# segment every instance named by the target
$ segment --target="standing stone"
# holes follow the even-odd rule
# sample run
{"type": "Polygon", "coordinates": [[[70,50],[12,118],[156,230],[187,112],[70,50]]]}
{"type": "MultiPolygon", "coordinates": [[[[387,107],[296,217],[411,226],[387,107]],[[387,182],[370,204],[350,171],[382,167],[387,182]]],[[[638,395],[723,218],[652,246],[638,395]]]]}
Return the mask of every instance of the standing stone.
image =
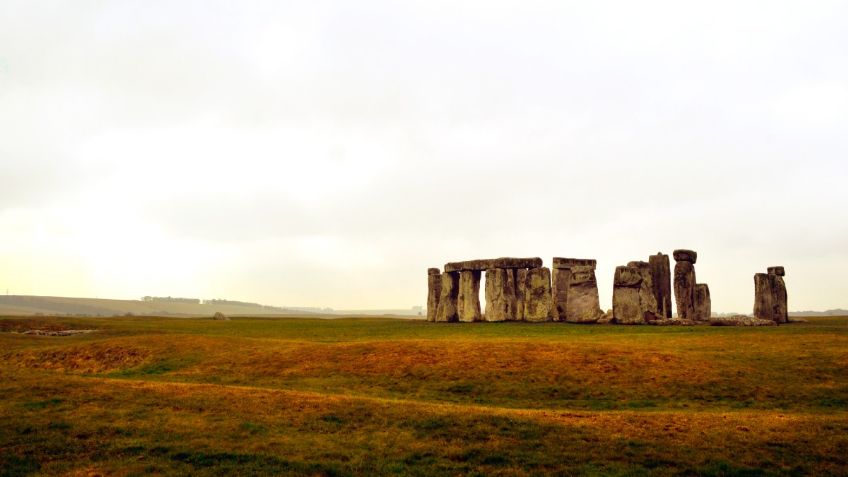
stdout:
{"type": "Polygon", "coordinates": [[[711,317],[711,300],[709,288],[707,284],[696,284],[694,292],[694,300],[695,314],[694,319],[700,321],[708,321],[711,317]]]}
{"type": "Polygon", "coordinates": [[[554,307],[552,311],[554,321],[565,321],[579,323],[595,323],[603,314],[600,308],[595,271],[597,263],[595,259],[582,259],[553,257],[553,297],[554,307]]]}
{"type": "Polygon", "coordinates": [[[658,306],[654,292],[652,272],[650,263],[642,261],[634,261],[628,263],[628,267],[636,268],[639,272],[642,279],[640,286],[639,298],[640,302],[640,307],[644,321],[653,321],[659,318],[658,306]]]}
{"type": "Polygon", "coordinates": [[[599,296],[594,265],[575,265],[571,269],[565,318],[565,321],[575,323],[596,323],[603,315],[599,301],[599,296]]]}
{"type": "Polygon", "coordinates": [[[551,286],[551,274],[549,269],[545,267],[528,269],[525,287],[525,296],[524,317],[526,321],[537,322],[550,321],[553,312],[551,286]]]}
{"type": "Polygon", "coordinates": [[[763,273],[754,274],[755,294],[754,315],[756,319],[775,321],[774,304],[774,296],[771,284],[770,275],[763,273]]]}
{"type": "Polygon", "coordinates": [[[501,321],[514,320],[516,312],[516,302],[514,282],[514,274],[512,270],[497,268],[495,269],[490,269],[486,271],[486,283],[485,290],[486,298],[485,321],[501,321]]]}
{"type": "Polygon", "coordinates": [[[459,276],[459,272],[447,272],[441,274],[440,296],[438,306],[438,311],[436,317],[436,322],[454,322],[458,321],[458,304],[459,276]]]}
{"type": "Polygon", "coordinates": [[[514,272],[514,283],[516,294],[516,311],[514,319],[518,321],[525,321],[525,306],[527,299],[527,291],[528,269],[516,269],[514,272]]]}
{"type": "Polygon", "coordinates": [[[671,279],[669,257],[659,251],[657,255],[651,255],[649,258],[654,295],[657,305],[658,314],[662,317],[668,319],[672,317],[671,290],[671,279]]]}
{"type": "Polygon", "coordinates": [[[459,321],[464,322],[470,322],[481,321],[482,318],[479,298],[480,286],[481,272],[476,270],[464,270],[460,272],[458,299],[458,307],[459,321]]]}
{"type": "Polygon", "coordinates": [[[776,266],[767,268],[770,284],[772,291],[773,313],[773,319],[778,323],[788,323],[788,313],[787,292],[785,282],[783,278],[785,275],[785,269],[781,266],[776,266]]]}
{"type": "Polygon", "coordinates": [[[441,292],[441,274],[439,268],[428,268],[428,287],[427,310],[427,321],[431,322],[435,322],[438,311],[438,305],[441,292]]]}
{"type": "Polygon", "coordinates": [[[776,323],[788,323],[789,321],[788,313],[787,292],[785,282],[782,276],[776,275],[770,275],[769,278],[772,283],[772,287],[774,308],[774,315],[776,323]]]}
{"type": "Polygon", "coordinates": [[[694,265],[697,258],[697,253],[689,250],[675,250],[673,254],[676,263],[674,273],[674,291],[677,308],[678,317],[682,319],[694,319],[695,314],[694,307],[694,291],[696,280],[694,265]]]}
{"type": "Polygon", "coordinates": [[[640,301],[640,291],[643,278],[639,269],[635,267],[623,266],[618,266],[615,271],[613,287],[613,319],[615,323],[624,324],[640,324],[645,322],[640,301]]]}
{"type": "Polygon", "coordinates": [[[554,311],[554,321],[566,321],[568,295],[572,272],[571,268],[560,268],[554,267],[552,270],[552,296],[554,311]]]}

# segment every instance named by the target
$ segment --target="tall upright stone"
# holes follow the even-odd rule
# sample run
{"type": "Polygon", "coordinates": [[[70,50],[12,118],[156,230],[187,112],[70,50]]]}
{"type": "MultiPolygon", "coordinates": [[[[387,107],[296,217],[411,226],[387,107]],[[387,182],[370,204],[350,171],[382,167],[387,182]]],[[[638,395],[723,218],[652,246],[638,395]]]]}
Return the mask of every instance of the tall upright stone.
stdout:
{"type": "Polygon", "coordinates": [[[784,280],[785,270],[783,266],[774,266],[767,269],[773,297],[773,312],[774,320],[778,323],[788,323],[788,305],[786,285],[784,280]]]}
{"type": "Polygon", "coordinates": [[[528,269],[525,287],[525,294],[524,317],[525,321],[537,322],[548,321],[552,318],[553,310],[553,306],[551,288],[551,274],[549,269],[545,267],[528,269]]]}
{"type": "Polygon", "coordinates": [[[754,278],[755,293],[754,314],[755,318],[763,320],[777,321],[775,318],[774,308],[774,296],[772,288],[772,281],[767,273],[755,273],[754,278]]]}
{"type": "Polygon", "coordinates": [[[657,303],[658,314],[663,318],[667,319],[672,317],[671,289],[671,278],[669,257],[659,252],[655,255],[651,255],[649,258],[654,296],[657,303]]]}
{"type": "Polygon", "coordinates": [[[566,321],[567,307],[569,287],[571,281],[572,271],[571,267],[565,267],[559,268],[555,266],[552,269],[552,293],[553,317],[554,321],[566,321]]]}
{"type": "Polygon", "coordinates": [[[642,278],[640,286],[639,297],[640,308],[644,321],[653,321],[659,318],[658,306],[654,291],[652,270],[649,262],[639,261],[633,261],[628,263],[628,267],[636,268],[642,278]]]}
{"type": "Polygon", "coordinates": [[[482,318],[479,298],[480,286],[481,272],[477,270],[464,270],[460,272],[458,299],[458,309],[459,321],[464,322],[470,322],[481,321],[482,318]]]}
{"type": "Polygon", "coordinates": [[[613,283],[613,322],[620,324],[640,324],[645,323],[640,298],[641,285],[643,280],[642,274],[638,268],[627,266],[620,266],[616,268],[613,283]]]}
{"type": "Polygon", "coordinates": [[[674,291],[678,317],[684,319],[694,319],[695,313],[695,301],[694,292],[696,281],[694,265],[697,259],[697,253],[690,250],[675,250],[673,254],[676,263],[674,271],[674,291]]]}
{"type": "Polygon", "coordinates": [[[595,259],[582,259],[554,257],[552,263],[553,271],[552,285],[553,293],[553,319],[557,321],[565,321],[577,323],[592,323],[597,321],[603,314],[600,308],[595,270],[597,263],[595,259]]]}
{"type": "Polygon", "coordinates": [[[455,322],[459,320],[458,313],[459,272],[446,272],[441,274],[441,278],[440,295],[436,317],[436,322],[455,322]]]}
{"type": "Polygon", "coordinates": [[[768,267],[768,273],[758,273],[754,275],[755,289],[755,295],[754,314],[757,319],[768,320],[778,323],[788,323],[788,313],[787,292],[785,282],[783,278],[785,271],[784,266],[768,267]]]}
{"type": "Polygon", "coordinates": [[[706,321],[711,318],[711,298],[709,288],[707,284],[696,284],[694,292],[694,303],[695,313],[694,320],[706,321]]]}
{"type": "Polygon", "coordinates": [[[514,283],[516,295],[516,307],[515,320],[520,321],[525,321],[525,307],[527,299],[527,284],[529,269],[514,269],[514,283]]]}
{"type": "Polygon", "coordinates": [[[513,270],[498,268],[486,270],[486,277],[485,294],[486,298],[485,321],[501,321],[514,320],[516,313],[516,296],[514,282],[514,274],[513,270]]]}
{"type": "Polygon", "coordinates": [[[438,305],[441,292],[441,274],[439,268],[428,268],[428,286],[427,309],[427,321],[431,322],[435,322],[438,311],[438,305]]]}

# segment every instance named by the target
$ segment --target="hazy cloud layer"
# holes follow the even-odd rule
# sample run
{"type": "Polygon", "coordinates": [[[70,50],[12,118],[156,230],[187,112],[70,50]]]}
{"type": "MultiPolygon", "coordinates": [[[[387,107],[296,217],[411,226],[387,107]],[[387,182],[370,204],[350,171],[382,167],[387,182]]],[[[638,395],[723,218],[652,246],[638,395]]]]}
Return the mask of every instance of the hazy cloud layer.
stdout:
{"type": "Polygon", "coordinates": [[[675,2],[331,2],[230,4],[215,2],[7,2],[0,5],[0,284],[15,293],[132,297],[154,294],[236,298],[281,305],[315,305],[356,308],[406,307],[425,303],[425,268],[458,259],[513,255],[597,257],[602,304],[609,307],[613,266],[685,246],[699,250],[698,277],[711,285],[715,310],[751,311],[754,273],[774,264],[786,265],[792,310],[848,306],[841,278],[848,259],[847,169],[848,145],[848,7],[842,2],[716,2],[697,6],[675,2]]]}

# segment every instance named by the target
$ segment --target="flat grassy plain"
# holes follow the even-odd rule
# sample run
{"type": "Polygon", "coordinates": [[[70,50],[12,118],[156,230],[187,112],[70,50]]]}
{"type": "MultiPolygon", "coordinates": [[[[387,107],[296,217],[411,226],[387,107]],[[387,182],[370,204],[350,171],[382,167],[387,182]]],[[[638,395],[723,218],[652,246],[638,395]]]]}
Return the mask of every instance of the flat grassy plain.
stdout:
{"type": "Polygon", "coordinates": [[[810,318],[809,322],[769,328],[593,326],[513,323],[439,324],[397,319],[359,318],[329,320],[240,318],[229,321],[143,317],[97,318],[38,318],[0,318],[0,475],[146,475],[150,474],[253,475],[848,475],[848,318],[810,318]],[[11,332],[32,329],[98,329],[90,334],[62,337],[36,336],[11,332]]]}

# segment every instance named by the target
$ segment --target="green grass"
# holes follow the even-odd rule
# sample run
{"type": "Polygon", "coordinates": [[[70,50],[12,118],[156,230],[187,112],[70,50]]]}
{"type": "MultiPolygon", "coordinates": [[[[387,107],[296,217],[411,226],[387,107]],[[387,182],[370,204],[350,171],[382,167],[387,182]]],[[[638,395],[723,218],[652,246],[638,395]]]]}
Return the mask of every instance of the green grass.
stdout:
{"type": "Polygon", "coordinates": [[[118,318],[0,319],[1,329],[16,330],[28,326],[98,329],[96,333],[66,337],[44,337],[0,332],[0,475],[60,474],[337,475],[833,475],[848,473],[848,318],[815,318],[808,323],[770,328],[590,326],[521,323],[445,324],[374,318],[332,320],[255,318],[226,320],[125,317],[118,318]]]}

